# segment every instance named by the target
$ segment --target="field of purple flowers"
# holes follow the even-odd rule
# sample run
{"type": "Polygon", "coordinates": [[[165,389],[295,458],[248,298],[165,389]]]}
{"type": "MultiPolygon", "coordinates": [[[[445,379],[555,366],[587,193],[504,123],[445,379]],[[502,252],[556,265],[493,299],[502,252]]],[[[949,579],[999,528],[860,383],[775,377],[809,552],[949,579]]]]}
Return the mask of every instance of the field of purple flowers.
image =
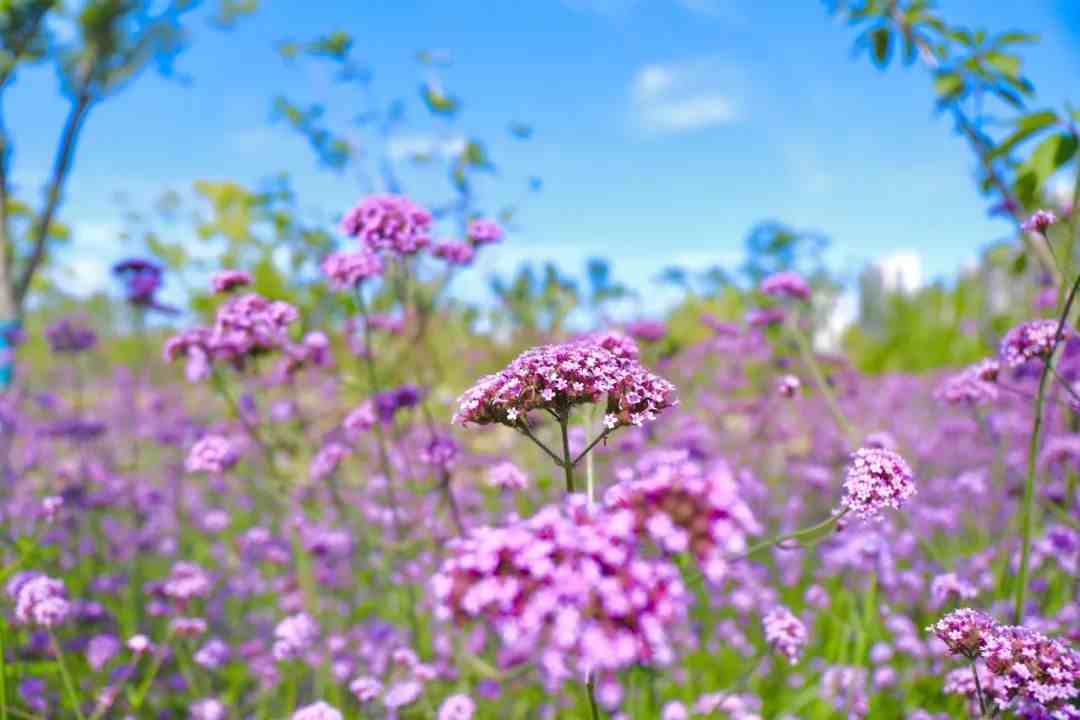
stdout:
{"type": "MultiPolygon", "coordinates": [[[[345,327],[312,327],[293,304],[253,292],[245,269],[223,269],[213,277],[212,322],[182,329],[163,344],[164,361],[89,373],[98,338],[74,319],[47,328],[52,354],[41,385],[21,383],[3,398],[6,467],[0,715],[15,718],[439,718],[833,718],[1080,717],[1080,491],[1080,343],[1070,321],[1077,286],[1058,292],[1056,314],[1022,323],[1002,337],[999,355],[942,375],[860,374],[841,357],[819,353],[807,337],[813,289],[793,271],[771,275],[755,293],[757,306],[742,323],[699,317],[703,340],[674,350],[662,344],[668,328],[653,320],[519,347],[516,337],[464,344],[447,337],[442,306],[430,285],[476,253],[499,253],[504,231],[494,221],[475,219],[464,242],[435,244],[428,211],[402,196],[371,195],[344,215],[341,247],[321,265],[331,297],[355,316],[345,327]]],[[[116,268],[134,307],[153,307],[164,269],[149,260],[131,260],[116,268]]],[[[1055,217],[1041,212],[1028,222],[1034,238],[1044,238],[1055,217]]]]}

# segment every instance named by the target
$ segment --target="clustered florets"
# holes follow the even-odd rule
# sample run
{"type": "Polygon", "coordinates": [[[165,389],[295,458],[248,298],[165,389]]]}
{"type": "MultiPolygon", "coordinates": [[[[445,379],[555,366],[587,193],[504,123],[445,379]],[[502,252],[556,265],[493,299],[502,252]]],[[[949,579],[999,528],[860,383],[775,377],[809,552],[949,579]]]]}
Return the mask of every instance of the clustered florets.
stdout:
{"type": "Polygon", "coordinates": [[[470,221],[467,231],[467,239],[475,246],[479,246],[497,243],[502,239],[504,233],[498,223],[489,219],[480,218],[470,221]]]}
{"type": "Polygon", "coordinates": [[[45,334],[51,350],[56,353],[66,353],[75,354],[92,348],[97,343],[97,336],[93,329],[83,324],[78,323],[70,318],[63,318],[47,328],[45,334]]]}
{"type": "MultiPolygon", "coordinates": [[[[1010,707],[1019,711],[1021,716],[1065,720],[1078,717],[1072,702],[1080,697],[1080,653],[1058,640],[1050,638],[1034,630],[1020,626],[998,625],[989,614],[963,607],[946,615],[928,629],[944,642],[951,652],[983,665],[988,676],[983,681],[984,691],[1002,711],[1010,707]]],[[[946,690],[974,695],[974,677],[959,676],[951,678],[946,690]]]]}
{"type": "Polygon", "coordinates": [[[783,606],[777,606],[764,615],[762,620],[766,641],[776,650],[786,657],[792,666],[797,663],[808,638],[807,629],[803,622],[787,608],[783,606]]]}
{"type": "Polygon", "coordinates": [[[902,503],[914,496],[916,492],[912,471],[906,462],[896,453],[886,449],[864,447],[855,452],[848,467],[844,484],[845,493],[841,502],[843,507],[864,519],[876,519],[885,508],[898,509],[902,503]]]}
{"type": "Polygon", "coordinates": [[[347,290],[356,288],[365,280],[380,276],[385,271],[385,265],[381,257],[371,250],[365,247],[357,250],[335,252],[326,257],[322,264],[323,273],[329,278],[331,287],[338,290],[347,290]]]}
{"type": "Polygon", "coordinates": [[[9,581],[6,588],[9,596],[15,603],[15,618],[20,624],[51,628],[61,625],[72,613],[72,607],[67,598],[67,592],[64,582],[37,572],[24,572],[16,575],[9,581]]]}
{"type": "Polygon", "coordinates": [[[729,555],[745,550],[747,536],[761,532],[761,528],[750,509],[740,497],[736,483],[728,467],[719,464],[706,472],[698,463],[691,461],[685,451],[657,452],[646,454],[634,467],[619,470],[617,476],[620,482],[609,489],[605,496],[605,504],[611,508],[630,511],[636,533],[650,538],[663,550],[673,553],[691,552],[708,580],[718,584],[726,573],[729,555]]]}
{"type": "Polygon", "coordinates": [[[572,406],[597,402],[606,397],[605,425],[610,429],[626,425],[642,425],[676,402],[674,385],[645,369],[636,361],[636,348],[629,339],[611,335],[588,337],[562,344],[537,347],[520,355],[503,371],[483,378],[460,398],[453,422],[482,424],[501,423],[514,427],[520,425],[531,410],[548,409],[558,414],[568,412],[572,406]],[[629,342],[633,352],[625,346],[629,342]]]}
{"type": "Polygon", "coordinates": [[[438,618],[462,621],[485,619],[493,625],[501,641],[504,660],[537,656],[541,673],[552,684],[593,671],[614,670],[640,663],[666,665],[674,658],[674,635],[685,626],[689,597],[677,567],[668,560],[643,554],[635,534],[634,513],[625,509],[589,509],[582,496],[572,496],[565,506],[549,506],[528,519],[503,527],[482,527],[452,544],[450,555],[430,582],[438,618]]]}
{"type": "Polygon", "coordinates": [[[432,250],[432,255],[437,258],[444,260],[449,264],[454,265],[469,265],[475,257],[476,251],[473,246],[465,242],[453,241],[444,241],[435,245],[432,250]]]}
{"type": "Polygon", "coordinates": [[[372,195],[365,198],[356,206],[348,211],[342,221],[341,228],[346,235],[358,238],[372,251],[387,250],[403,255],[412,255],[429,245],[432,217],[430,213],[404,196],[394,195],[372,195]]]}
{"type": "Polygon", "coordinates": [[[1021,226],[1025,232],[1035,232],[1044,234],[1048,228],[1057,222],[1057,216],[1050,210],[1041,209],[1034,212],[1021,226]]]}
{"type": "Polygon", "coordinates": [[[226,362],[241,369],[249,358],[288,347],[288,327],[300,317],[295,307],[283,301],[272,301],[252,292],[231,298],[219,307],[212,327],[195,327],[171,338],[165,343],[164,358],[170,362],[184,356],[188,361],[187,372],[189,379],[194,381],[207,378],[215,361],[226,362]]]}
{"type": "Polygon", "coordinates": [[[252,275],[244,270],[226,269],[215,274],[211,280],[211,286],[216,293],[223,294],[231,292],[232,290],[250,285],[253,281],[252,275]]]}
{"type": "Polygon", "coordinates": [[[1009,367],[1018,367],[1034,359],[1045,359],[1050,355],[1058,342],[1066,338],[1067,332],[1064,328],[1059,332],[1060,321],[1052,319],[1037,319],[1022,323],[1011,329],[1005,336],[1001,345],[1001,357],[1009,367]]]}
{"type": "Polygon", "coordinates": [[[782,297],[806,301],[810,299],[812,291],[808,283],[799,274],[789,271],[782,271],[769,276],[762,281],[760,289],[762,293],[775,297],[782,297]]]}
{"type": "Polygon", "coordinates": [[[995,384],[1000,367],[996,360],[984,360],[946,378],[935,390],[935,398],[951,405],[974,405],[994,402],[998,397],[998,390],[995,384]]]}
{"type": "Polygon", "coordinates": [[[206,472],[216,474],[223,473],[235,465],[239,458],[238,454],[230,441],[225,437],[218,435],[207,435],[196,442],[192,447],[185,461],[185,468],[189,473],[200,472],[206,472]]]}

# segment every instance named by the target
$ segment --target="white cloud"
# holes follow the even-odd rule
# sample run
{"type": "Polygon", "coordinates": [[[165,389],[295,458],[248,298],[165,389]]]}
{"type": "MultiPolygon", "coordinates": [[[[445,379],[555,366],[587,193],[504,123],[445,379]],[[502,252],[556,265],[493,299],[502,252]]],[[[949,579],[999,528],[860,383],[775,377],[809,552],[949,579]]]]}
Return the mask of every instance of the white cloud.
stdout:
{"type": "Polygon", "coordinates": [[[394,161],[407,160],[417,156],[432,156],[446,158],[458,155],[463,151],[466,145],[465,137],[438,137],[431,134],[403,134],[392,137],[388,142],[388,153],[394,161]]]}
{"type": "Polygon", "coordinates": [[[656,133],[679,133],[729,124],[738,120],[740,107],[735,97],[741,84],[740,74],[734,67],[715,59],[699,59],[687,62],[655,63],[640,68],[632,79],[630,93],[635,122],[641,129],[656,133]]]}
{"type": "Polygon", "coordinates": [[[889,291],[897,291],[912,292],[920,288],[923,284],[923,268],[921,255],[914,251],[908,250],[902,250],[878,260],[875,264],[880,271],[885,289],[889,291]]]}

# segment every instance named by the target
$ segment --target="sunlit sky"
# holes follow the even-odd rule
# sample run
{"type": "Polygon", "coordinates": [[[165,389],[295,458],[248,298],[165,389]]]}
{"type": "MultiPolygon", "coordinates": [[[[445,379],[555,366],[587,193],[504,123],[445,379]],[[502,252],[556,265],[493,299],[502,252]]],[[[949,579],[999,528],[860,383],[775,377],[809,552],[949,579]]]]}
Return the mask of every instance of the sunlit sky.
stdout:
{"type": "MultiPolygon", "coordinates": [[[[222,35],[197,19],[192,47],[175,64],[186,83],[149,74],[92,112],[83,136],[62,213],[76,239],[60,259],[72,287],[85,292],[108,282],[106,267],[128,251],[116,240],[122,214],[112,197],[122,191],[137,208],[169,188],[186,191],[197,178],[252,182],[288,170],[304,210],[332,217],[356,200],[361,188],[355,176],[321,170],[305,143],[272,117],[271,102],[280,93],[302,103],[325,102],[332,121],[345,121],[361,107],[358,96],[333,86],[324,68],[285,65],[273,50],[277,42],[343,29],[355,36],[355,56],[372,70],[377,97],[408,99],[404,145],[431,143],[433,126],[415,92],[427,72],[413,59],[420,48],[445,51],[455,63],[440,73],[444,87],[465,101],[454,127],[441,129],[443,137],[475,136],[488,141],[500,174],[483,192],[487,201],[519,196],[529,175],[543,177],[544,189],[528,198],[512,237],[471,273],[510,270],[524,260],[552,259],[576,270],[592,255],[611,258],[617,277],[640,287],[666,265],[737,265],[746,233],[758,220],[773,219],[823,232],[832,239],[829,261],[850,277],[868,260],[899,256],[924,277],[946,277],[975,257],[980,247],[1010,231],[1007,223],[990,218],[971,181],[973,159],[946,119],[933,114],[931,80],[921,67],[876,70],[865,57],[852,57],[853,30],[828,16],[819,0],[551,0],[310,2],[265,0],[259,14],[222,35]],[[527,143],[509,137],[510,122],[530,122],[535,132],[527,143]]],[[[1080,4],[1067,0],[941,0],[942,13],[954,22],[992,30],[1021,29],[1042,34],[1042,43],[1023,51],[1038,92],[1037,107],[1080,101],[1080,4]]],[[[24,72],[7,100],[8,126],[16,137],[16,179],[24,196],[37,192],[50,163],[64,111],[54,70],[24,72]]],[[[422,195],[430,192],[431,182],[415,186],[422,195]]]]}

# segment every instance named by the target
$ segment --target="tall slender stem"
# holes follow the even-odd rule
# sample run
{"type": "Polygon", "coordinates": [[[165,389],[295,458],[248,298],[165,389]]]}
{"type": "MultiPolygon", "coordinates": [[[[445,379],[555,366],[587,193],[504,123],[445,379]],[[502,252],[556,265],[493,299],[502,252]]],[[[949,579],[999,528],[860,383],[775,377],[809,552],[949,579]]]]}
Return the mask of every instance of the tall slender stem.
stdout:
{"type": "Polygon", "coordinates": [[[5,654],[6,650],[4,641],[6,628],[3,622],[0,622],[0,720],[7,720],[8,716],[7,705],[7,696],[6,675],[7,671],[5,654]]]}
{"type": "Polygon", "coordinates": [[[844,414],[821,369],[808,339],[797,326],[795,321],[789,326],[790,332],[798,347],[801,358],[810,372],[818,391],[822,396],[837,425],[847,438],[852,447],[857,447],[859,440],[854,428],[844,414]]]}
{"type": "Polygon", "coordinates": [[[570,451],[568,433],[568,413],[564,413],[559,417],[563,454],[562,465],[564,469],[566,488],[568,493],[575,493],[574,474],[574,467],[570,451]]]}
{"type": "Polygon", "coordinates": [[[1044,413],[1044,402],[1050,377],[1054,374],[1055,355],[1080,285],[1080,275],[1078,275],[1072,286],[1060,316],[1053,346],[1044,361],[1035,402],[1033,423],[1028,452],[1027,467],[1022,505],[1021,528],[1022,543],[1020,568],[1018,573],[1014,612],[1014,622],[1018,625],[1022,624],[1025,598],[1027,590],[1034,519],[1034,509],[1035,483],[1040,434],[1042,429],[1044,413]]]}
{"type": "Polygon", "coordinates": [[[78,694],[71,676],[64,659],[63,651],[54,633],[50,629],[49,636],[53,651],[56,656],[57,662],[69,703],[79,720],[84,720],[85,717],[80,706],[78,694]]]}
{"type": "Polygon", "coordinates": [[[979,676],[976,662],[972,659],[971,667],[973,676],[978,700],[980,708],[980,717],[985,718],[987,710],[979,676]]]}
{"type": "Polygon", "coordinates": [[[588,699],[590,710],[592,720],[600,720],[600,713],[597,702],[595,698],[595,675],[590,674],[586,682],[586,692],[588,699]]]}

